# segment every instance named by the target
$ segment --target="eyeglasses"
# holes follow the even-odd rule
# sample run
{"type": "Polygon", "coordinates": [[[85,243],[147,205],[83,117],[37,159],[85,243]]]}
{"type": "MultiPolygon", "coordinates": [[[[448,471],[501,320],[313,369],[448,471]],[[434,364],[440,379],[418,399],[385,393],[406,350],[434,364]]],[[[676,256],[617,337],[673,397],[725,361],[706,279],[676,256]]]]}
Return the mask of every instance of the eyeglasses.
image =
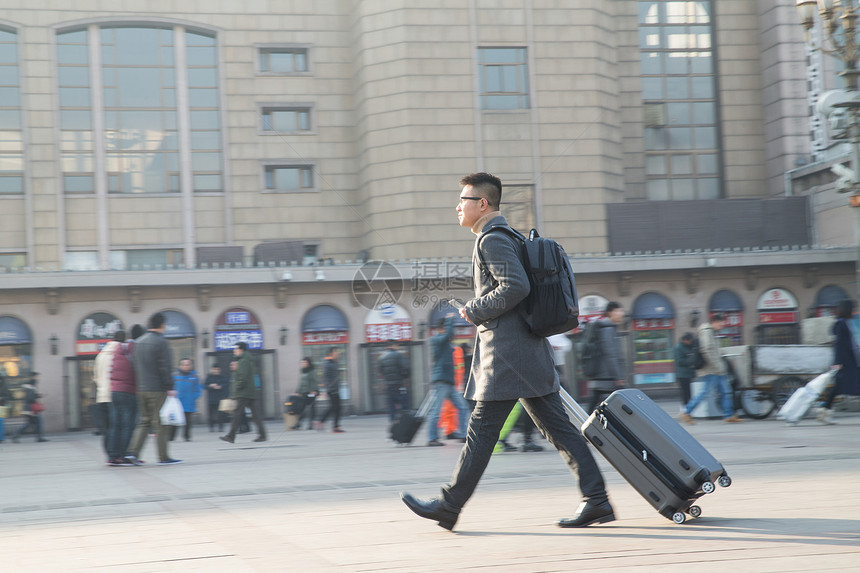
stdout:
{"type": "Polygon", "coordinates": [[[482,197],[462,196],[459,199],[459,203],[462,204],[466,200],[480,201],[484,198],[482,197]]]}

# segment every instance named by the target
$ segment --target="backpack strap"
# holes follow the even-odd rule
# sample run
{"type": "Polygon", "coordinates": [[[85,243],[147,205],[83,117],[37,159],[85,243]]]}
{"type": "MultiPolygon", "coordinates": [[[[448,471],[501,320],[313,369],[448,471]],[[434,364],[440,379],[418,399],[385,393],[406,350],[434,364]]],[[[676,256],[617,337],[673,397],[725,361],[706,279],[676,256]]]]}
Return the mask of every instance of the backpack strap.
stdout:
{"type": "Polygon", "coordinates": [[[493,225],[479,236],[476,247],[478,259],[479,267],[482,273],[494,280],[494,278],[489,276],[481,250],[481,243],[485,236],[495,231],[500,231],[513,238],[519,247],[519,255],[520,261],[523,265],[525,271],[528,272],[528,255],[525,246],[526,237],[508,225],[493,225]]]}

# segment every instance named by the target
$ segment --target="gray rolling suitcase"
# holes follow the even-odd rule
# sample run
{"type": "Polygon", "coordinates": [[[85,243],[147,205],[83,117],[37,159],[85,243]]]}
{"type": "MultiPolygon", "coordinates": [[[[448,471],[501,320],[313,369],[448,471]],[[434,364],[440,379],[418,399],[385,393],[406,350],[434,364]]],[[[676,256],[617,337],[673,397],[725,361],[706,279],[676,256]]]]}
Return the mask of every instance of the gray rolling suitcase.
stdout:
{"type": "Polygon", "coordinates": [[[614,392],[589,416],[570,395],[561,389],[562,400],[569,415],[584,435],[631,485],[662,515],[678,524],[684,523],[687,514],[693,517],[701,516],[701,508],[693,503],[699,498],[716,490],[715,483],[727,488],[732,482],[722,465],[692,436],[658,405],[637,389],[622,389],[614,392]]]}

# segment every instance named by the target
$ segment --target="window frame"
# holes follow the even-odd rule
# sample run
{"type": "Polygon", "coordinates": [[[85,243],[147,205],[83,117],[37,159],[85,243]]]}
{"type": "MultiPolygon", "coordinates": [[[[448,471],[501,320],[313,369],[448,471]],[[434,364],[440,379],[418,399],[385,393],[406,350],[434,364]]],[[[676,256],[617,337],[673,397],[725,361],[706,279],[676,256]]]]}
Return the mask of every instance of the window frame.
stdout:
{"type": "Polygon", "coordinates": [[[260,188],[262,193],[286,194],[297,193],[314,193],[320,191],[318,184],[317,165],[316,161],[311,160],[303,161],[290,160],[276,161],[261,161],[261,184],[260,188]],[[301,187],[293,189],[278,189],[276,186],[271,188],[267,186],[269,172],[277,169],[306,169],[310,171],[311,183],[311,187],[301,187]]]}
{"type": "Polygon", "coordinates": [[[267,43],[263,44],[254,44],[254,70],[256,76],[309,76],[313,75],[312,45],[303,43],[267,43]],[[303,51],[305,59],[306,69],[301,71],[295,71],[287,72],[267,70],[262,69],[263,59],[263,53],[297,53],[303,51]]]}
{"type": "Polygon", "coordinates": [[[290,135],[317,135],[316,115],[315,104],[311,102],[258,102],[257,107],[258,122],[257,125],[259,135],[267,136],[290,135]],[[300,129],[287,131],[281,131],[274,129],[265,129],[265,114],[273,110],[280,111],[292,110],[293,111],[306,111],[308,114],[308,129],[304,130],[300,129]]]}
{"type": "Polygon", "coordinates": [[[529,65],[528,47],[523,45],[505,46],[490,45],[477,47],[476,58],[478,93],[481,112],[521,112],[532,108],[532,102],[531,93],[532,89],[529,65]],[[517,68],[518,75],[522,75],[525,91],[487,91],[484,79],[490,68],[500,68],[509,67],[517,68]],[[482,53],[487,50],[507,50],[523,52],[521,61],[507,63],[495,62],[483,62],[482,53]],[[513,107],[488,107],[488,99],[497,96],[524,98],[524,104],[513,107]]]}

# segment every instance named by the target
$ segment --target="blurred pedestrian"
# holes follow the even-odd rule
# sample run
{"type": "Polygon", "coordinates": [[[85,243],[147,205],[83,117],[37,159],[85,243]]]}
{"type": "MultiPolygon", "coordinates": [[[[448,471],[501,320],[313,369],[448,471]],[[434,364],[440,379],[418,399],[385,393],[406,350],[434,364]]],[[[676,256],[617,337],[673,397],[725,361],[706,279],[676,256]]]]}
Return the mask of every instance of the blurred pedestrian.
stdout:
{"type": "Polygon", "coordinates": [[[38,378],[39,372],[32,372],[29,383],[22,384],[21,388],[25,390],[24,405],[23,414],[27,422],[22,426],[13,434],[12,439],[13,443],[18,443],[20,436],[32,426],[33,430],[37,437],[37,442],[44,442],[48,441],[43,434],[43,427],[41,413],[45,408],[39,400],[43,395],[37,390],[38,378]]]}
{"type": "Polygon", "coordinates": [[[690,332],[686,332],[674,348],[675,376],[680,388],[681,404],[681,410],[683,411],[685,406],[691,399],[691,382],[696,375],[696,371],[694,367],[697,349],[695,343],[695,336],[690,332]]]}
{"type": "Polygon", "coordinates": [[[832,405],[835,397],[840,394],[851,395],[860,395],[860,352],[848,322],[854,318],[855,301],[848,299],[844,299],[838,303],[836,310],[837,319],[833,325],[832,330],[835,337],[833,344],[834,356],[833,360],[834,368],[839,368],[834,378],[834,385],[827,393],[817,412],[817,420],[822,423],[830,425],[834,424],[832,413],[832,405]]]}
{"type": "Polygon", "coordinates": [[[328,356],[324,359],[323,370],[323,385],[329,397],[329,407],[320,420],[320,429],[330,416],[333,418],[333,433],[343,433],[344,431],[340,426],[341,405],[340,388],[340,367],[338,361],[340,350],[336,347],[331,347],[328,356]]]}
{"type": "Polygon", "coordinates": [[[133,363],[133,343],[126,342],[125,331],[118,331],[113,339],[119,344],[114,351],[110,369],[110,387],[111,391],[110,418],[107,447],[108,451],[108,464],[112,466],[122,466],[135,465],[130,457],[129,446],[136,422],[137,414],[137,407],[136,386],[133,363]]]}
{"type": "Polygon", "coordinates": [[[219,432],[223,431],[224,417],[224,413],[219,410],[220,401],[229,397],[229,383],[228,378],[221,373],[221,366],[217,363],[213,363],[205,382],[205,386],[207,391],[207,398],[209,431],[214,433],[216,426],[219,432]]]}
{"type": "Polygon", "coordinates": [[[620,303],[612,301],[607,304],[603,317],[597,321],[597,325],[601,351],[600,368],[596,376],[590,381],[591,399],[588,412],[594,411],[605,396],[626,385],[626,367],[623,355],[618,329],[625,319],[625,311],[620,303]]]}
{"type": "Polygon", "coordinates": [[[0,416],[0,443],[3,443],[5,436],[5,419],[11,412],[11,408],[9,405],[10,400],[8,388],[5,377],[1,371],[0,373],[0,408],[3,408],[3,412],[0,416]]]}
{"type": "MultiPolygon", "coordinates": [[[[202,387],[197,372],[193,369],[194,363],[192,359],[188,358],[184,358],[180,360],[178,369],[174,374],[174,387],[177,393],[177,396],[182,404],[185,416],[185,424],[183,427],[183,433],[185,441],[191,441],[191,427],[194,413],[196,412],[196,403],[202,392],[202,387]]],[[[172,426],[170,441],[174,440],[178,426],[172,426]]]]}
{"type": "Polygon", "coordinates": [[[316,415],[316,398],[319,392],[319,383],[316,374],[316,370],[311,358],[306,356],[300,361],[300,382],[296,392],[304,401],[304,406],[301,414],[296,424],[292,429],[300,429],[301,422],[306,416],[308,420],[308,430],[313,429],[316,415]]]}
{"type": "Polygon", "coordinates": [[[140,462],[140,456],[151,426],[155,429],[159,461],[162,465],[182,463],[182,460],[171,458],[168,451],[167,428],[161,424],[160,411],[167,397],[176,395],[170,369],[172,362],[171,350],[163,335],[166,329],[166,319],[162,313],[155,313],[149,318],[148,331],[134,343],[134,361],[140,419],[132,440],[130,458],[133,462],[140,462]]]}
{"type": "Polygon", "coordinates": [[[258,436],[253,442],[266,442],[266,431],[261,419],[259,409],[258,391],[255,384],[256,370],[253,358],[247,351],[247,344],[243,342],[237,342],[234,348],[234,354],[238,359],[234,383],[231,390],[232,397],[236,399],[237,405],[233,415],[233,419],[230,430],[226,435],[220,437],[220,439],[230,443],[234,442],[239,423],[239,413],[247,407],[251,410],[253,420],[258,429],[258,436]]]}
{"type": "Polygon", "coordinates": [[[715,395],[720,401],[723,412],[723,421],[730,423],[736,423],[744,421],[736,413],[733,391],[728,380],[728,370],[720,352],[720,347],[716,337],[716,332],[724,328],[726,323],[724,315],[720,313],[713,313],[709,320],[698,328],[698,339],[699,351],[706,362],[700,372],[706,387],[687,404],[681,414],[681,419],[688,424],[694,423],[690,414],[709,394],[715,395]]]}
{"type": "Polygon", "coordinates": [[[454,314],[450,313],[439,321],[430,340],[432,366],[430,379],[431,383],[431,404],[427,415],[428,429],[428,446],[441,446],[445,444],[438,439],[438,420],[444,399],[450,400],[458,412],[457,432],[449,437],[458,441],[465,441],[465,431],[470,412],[469,406],[461,393],[457,391],[454,385],[454,370],[453,347],[451,343],[455,333],[454,314]]]}
{"type": "Polygon", "coordinates": [[[125,339],[125,331],[117,331],[114,335],[112,340],[106,343],[95,359],[93,370],[93,378],[96,388],[95,402],[91,410],[94,420],[99,432],[102,436],[102,443],[109,465],[112,460],[109,451],[109,442],[111,430],[110,421],[110,408],[112,396],[111,387],[111,370],[115,351],[125,339]]]}
{"type": "Polygon", "coordinates": [[[409,402],[407,382],[410,375],[410,368],[405,355],[399,349],[397,341],[390,340],[387,349],[378,359],[378,369],[386,384],[387,401],[389,421],[394,422],[397,411],[404,411],[408,409],[409,402]]]}

